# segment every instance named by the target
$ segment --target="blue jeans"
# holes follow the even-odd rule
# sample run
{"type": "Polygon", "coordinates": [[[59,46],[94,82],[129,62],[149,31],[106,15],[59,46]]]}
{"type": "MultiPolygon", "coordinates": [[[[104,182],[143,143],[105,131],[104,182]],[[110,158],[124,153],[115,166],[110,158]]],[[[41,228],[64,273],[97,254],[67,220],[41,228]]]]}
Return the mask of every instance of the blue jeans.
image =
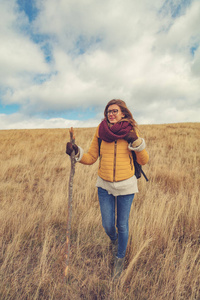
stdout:
{"type": "Polygon", "coordinates": [[[98,187],[98,194],[99,200],[102,219],[102,224],[107,235],[110,237],[111,241],[115,241],[118,236],[118,248],[117,257],[120,258],[126,257],[125,256],[128,240],[129,232],[129,217],[130,211],[134,196],[134,194],[124,195],[117,196],[117,221],[118,235],[117,233],[115,223],[115,198],[112,194],[108,194],[107,190],[98,187]]]}

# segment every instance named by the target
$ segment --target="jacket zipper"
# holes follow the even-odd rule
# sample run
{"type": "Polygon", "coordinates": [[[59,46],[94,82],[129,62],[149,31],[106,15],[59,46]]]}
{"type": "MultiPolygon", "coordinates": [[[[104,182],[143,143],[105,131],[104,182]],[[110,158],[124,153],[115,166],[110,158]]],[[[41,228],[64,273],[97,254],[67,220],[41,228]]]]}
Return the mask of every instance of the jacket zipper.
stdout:
{"type": "Polygon", "coordinates": [[[117,148],[117,141],[116,139],[114,146],[114,160],[113,175],[113,182],[115,182],[115,178],[116,168],[116,154],[117,150],[116,152],[117,148]]]}

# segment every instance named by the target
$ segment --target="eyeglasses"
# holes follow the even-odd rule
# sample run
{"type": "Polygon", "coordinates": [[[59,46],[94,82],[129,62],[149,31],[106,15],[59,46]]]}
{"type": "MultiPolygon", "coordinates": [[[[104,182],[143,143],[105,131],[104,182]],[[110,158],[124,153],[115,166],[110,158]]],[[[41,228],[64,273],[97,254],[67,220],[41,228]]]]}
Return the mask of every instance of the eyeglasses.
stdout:
{"type": "Polygon", "coordinates": [[[110,115],[112,112],[113,115],[117,115],[118,113],[118,109],[112,109],[114,110],[109,110],[107,111],[107,115],[110,115]]]}

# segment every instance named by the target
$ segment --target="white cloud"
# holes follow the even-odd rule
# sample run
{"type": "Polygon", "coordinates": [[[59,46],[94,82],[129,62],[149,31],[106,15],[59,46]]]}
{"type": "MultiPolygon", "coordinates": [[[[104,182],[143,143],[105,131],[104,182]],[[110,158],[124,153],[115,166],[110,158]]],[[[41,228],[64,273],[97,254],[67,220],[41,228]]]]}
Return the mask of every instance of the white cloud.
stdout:
{"type": "Polygon", "coordinates": [[[58,0],[37,0],[37,5],[40,11],[38,16],[31,25],[24,13],[18,11],[14,0],[11,6],[4,0],[0,5],[1,13],[5,17],[0,21],[3,26],[1,37],[3,44],[0,48],[0,82],[5,92],[3,97],[4,103],[19,103],[23,114],[33,115],[38,112],[51,111],[58,112],[72,108],[98,106],[102,112],[105,105],[111,98],[122,98],[135,111],[137,122],[156,123],[179,121],[200,121],[200,110],[199,106],[200,98],[199,76],[200,64],[200,36],[199,32],[200,22],[199,16],[200,8],[200,1],[192,1],[190,5],[184,7],[181,1],[166,1],[158,0],[153,2],[128,0],[124,1],[104,0],[99,2],[92,0],[58,0]],[[31,38],[30,34],[21,29],[28,26],[34,34],[44,35],[46,40],[36,44],[31,38]],[[45,60],[45,55],[43,47],[46,42],[51,52],[51,59],[48,64],[45,60]],[[180,6],[180,15],[171,17],[180,6]]]}
{"type": "Polygon", "coordinates": [[[180,55],[184,56],[188,60],[190,61],[191,52],[190,54],[190,48],[194,46],[198,46],[200,41],[200,30],[199,32],[200,24],[200,1],[194,1],[191,6],[187,9],[185,14],[181,15],[179,18],[175,19],[171,26],[167,32],[164,31],[158,35],[156,43],[156,49],[160,52],[161,56],[164,53],[170,53],[176,57],[176,55],[180,55]]]}
{"type": "Polygon", "coordinates": [[[9,97],[5,97],[7,104],[11,103],[15,100],[12,96],[12,93],[16,91],[21,91],[28,86],[32,85],[35,76],[39,74],[43,74],[49,72],[49,67],[45,60],[44,55],[39,45],[35,44],[30,38],[26,32],[21,31],[21,27],[25,27],[28,26],[28,21],[24,13],[18,11],[16,5],[14,1],[8,2],[4,1],[0,3],[0,9],[1,13],[0,24],[1,28],[0,35],[1,42],[0,51],[0,83],[3,89],[8,89],[8,93],[9,97]]]}
{"type": "Polygon", "coordinates": [[[24,129],[45,128],[68,128],[73,127],[77,128],[84,127],[96,127],[100,121],[93,119],[85,121],[75,120],[69,120],[61,118],[41,119],[43,118],[33,117],[27,117],[27,116],[20,113],[14,113],[16,114],[8,115],[4,114],[0,114],[0,130],[11,129],[24,129]]]}

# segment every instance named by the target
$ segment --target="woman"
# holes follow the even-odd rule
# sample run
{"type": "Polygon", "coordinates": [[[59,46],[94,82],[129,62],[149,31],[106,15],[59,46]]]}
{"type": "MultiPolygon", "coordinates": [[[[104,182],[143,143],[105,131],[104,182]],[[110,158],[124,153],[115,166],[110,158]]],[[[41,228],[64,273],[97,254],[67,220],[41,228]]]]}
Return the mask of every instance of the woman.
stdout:
{"type": "Polygon", "coordinates": [[[137,125],[124,101],[117,99],[112,99],[106,106],[104,112],[104,119],[97,128],[96,132],[93,139],[88,152],[84,153],[81,147],[67,143],[66,152],[69,156],[74,149],[76,160],[83,164],[89,165],[94,163],[99,158],[98,176],[96,185],[98,189],[98,194],[102,219],[102,224],[106,233],[109,237],[112,243],[112,249],[115,256],[114,273],[114,277],[118,278],[123,270],[129,232],[129,228],[128,224],[130,211],[134,196],[138,191],[137,180],[134,174],[134,165],[131,151],[135,151],[137,160],[139,164],[143,165],[147,163],[149,158],[145,148],[145,143],[144,139],[140,138],[137,133],[137,125]],[[117,231],[115,224],[115,197],[117,200],[117,231]],[[101,145],[99,147],[99,141],[101,141],[101,145]]]}

